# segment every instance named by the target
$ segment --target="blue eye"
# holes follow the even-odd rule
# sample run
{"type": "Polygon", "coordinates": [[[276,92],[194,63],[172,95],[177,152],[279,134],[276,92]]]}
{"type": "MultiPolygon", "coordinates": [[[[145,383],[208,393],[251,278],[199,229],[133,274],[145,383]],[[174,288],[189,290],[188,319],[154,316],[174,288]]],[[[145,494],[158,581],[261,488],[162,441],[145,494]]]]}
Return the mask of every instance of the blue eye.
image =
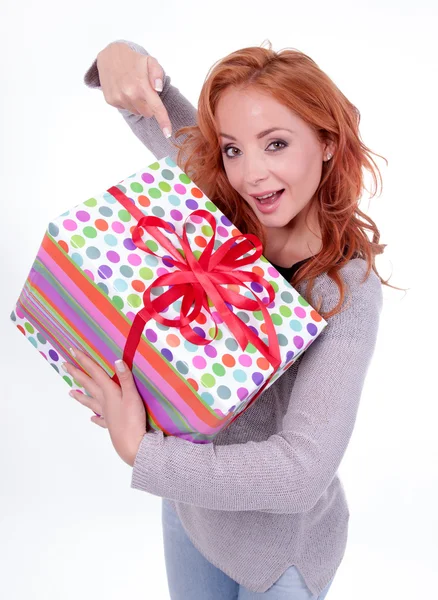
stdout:
{"type": "MultiPolygon", "coordinates": [[[[272,142],[269,146],[273,145],[274,144],[282,144],[282,147],[269,151],[272,152],[278,152],[278,151],[283,149],[289,145],[285,142],[281,140],[277,140],[272,142]]],[[[231,156],[226,152],[230,149],[236,149],[236,147],[234,146],[229,145],[224,148],[223,148],[222,152],[227,158],[232,159],[236,158],[237,156],[238,155],[231,156]]]]}

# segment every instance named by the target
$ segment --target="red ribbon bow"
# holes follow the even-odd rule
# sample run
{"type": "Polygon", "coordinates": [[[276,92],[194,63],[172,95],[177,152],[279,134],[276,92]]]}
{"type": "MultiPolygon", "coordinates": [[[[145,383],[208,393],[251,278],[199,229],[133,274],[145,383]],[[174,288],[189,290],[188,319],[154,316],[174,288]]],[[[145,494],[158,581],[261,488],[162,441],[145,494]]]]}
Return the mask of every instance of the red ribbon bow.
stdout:
{"type": "Polygon", "coordinates": [[[273,375],[281,363],[278,340],[272,320],[266,306],[274,300],[275,292],[271,284],[262,277],[251,271],[245,271],[240,268],[252,263],[262,255],[262,245],[258,237],[252,234],[240,234],[226,241],[214,252],[216,229],[216,220],[210,212],[201,209],[193,211],[184,223],[182,237],[177,234],[169,223],[155,216],[145,216],[118,187],[112,187],[107,191],[115,197],[138,222],[132,233],[132,240],[140,250],[165,260],[179,270],[157,277],[143,293],[143,308],[137,312],[125,345],[123,359],[131,370],[135,353],[145,325],[151,318],[164,325],[178,328],[183,336],[194,345],[207,345],[217,337],[218,329],[215,321],[215,335],[209,340],[197,334],[190,325],[198,316],[203,308],[210,314],[209,298],[234,336],[243,351],[251,342],[273,367],[273,375]],[[187,235],[187,221],[192,215],[206,219],[214,232],[197,261],[192,251],[187,235]],[[268,344],[264,343],[253,330],[235,315],[230,307],[252,311],[261,310],[266,325],[268,344]],[[152,251],[142,240],[145,229],[171,256],[161,256],[152,251]],[[179,319],[168,319],[159,314],[182,297],[179,319]],[[245,283],[254,281],[267,291],[270,300],[263,303],[245,283]],[[250,298],[225,287],[230,284],[238,285],[247,289],[255,298],[250,298]],[[152,301],[151,290],[159,286],[170,286],[168,290],[152,301]],[[184,256],[160,230],[177,237],[184,256]],[[243,256],[254,249],[254,254],[243,256]]]}

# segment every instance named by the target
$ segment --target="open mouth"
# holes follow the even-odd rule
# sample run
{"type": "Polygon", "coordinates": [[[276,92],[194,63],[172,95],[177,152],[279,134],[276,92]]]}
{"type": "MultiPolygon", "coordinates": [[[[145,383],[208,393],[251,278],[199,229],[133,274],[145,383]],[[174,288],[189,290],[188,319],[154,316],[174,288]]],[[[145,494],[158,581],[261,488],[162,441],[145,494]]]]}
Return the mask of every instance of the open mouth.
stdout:
{"type": "Polygon", "coordinates": [[[266,204],[273,204],[279,197],[284,190],[285,189],[280,189],[282,190],[279,190],[273,194],[266,198],[261,198],[263,199],[256,198],[257,202],[258,202],[263,205],[266,204]]]}
{"type": "Polygon", "coordinates": [[[256,198],[257,207],[263,212],[272,208],[276,205],[285,189],[281,189],[270,196],[262,199],[256,198]]]}

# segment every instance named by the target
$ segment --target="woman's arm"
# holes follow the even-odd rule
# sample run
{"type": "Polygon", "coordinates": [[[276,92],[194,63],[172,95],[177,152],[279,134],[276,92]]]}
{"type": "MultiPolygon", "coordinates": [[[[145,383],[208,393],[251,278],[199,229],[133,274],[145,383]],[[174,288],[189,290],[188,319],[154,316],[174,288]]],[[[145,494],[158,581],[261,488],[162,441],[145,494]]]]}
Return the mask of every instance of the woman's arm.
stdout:
{"type": "MultiPolygon", "coordinates": [[[[260,442],[253,441],[226,445],[198,444],[156,431],[144,435],[134,462],[131,487],[159,496],[213,510],[236,511],[257,511],[288,514],[299,513],[311,510],[319,500],[336,474],[349,443],[354,427],[365,378],[374,352],[383,298],[380,281],[373,270],[363,284],[367,264],[360,258],[350,261],[341,271],[350,292],[346,301],[349,305],[345,310],[329,319],[327,327],[305,352],[299,366],[292,392],[288,388],[287,375],[283,375],[264,394],[290,394],[289,406],[283,419],[281,431],[260,442]]],[[[338,288],[325,273],[313,291],[323,296],[323,311],[331,310],[339,301],[338,288]]],[[[261,395],[257,402],[264,402],[261,395]]]]}
{"type": "MultiPolygon", "coordinates": [[[[186,136],[180,136],[177,140],[173,135],[182,127],[196,125],[197,110],[180,92],[178,88],[171,85],[171,78],[164,73],[163,82],[163,89],[159,95],[168,113],[172,126],[172,136],[166,140],[155,118],[147,119],[143,116],[134,114],[125,109],[118,109],[121,114],[139,140],[151,151],[158,160],[169,155],[175,162],[178,150],[171,142],[181,144],[186,136]]],[[[84,82],[88,87],[101,89],[96,58],[84,77],[84,82]]],[[[117,40],[112,43],[126,43],[131,49],[144,55],[149,56],[148,52],[142,47],[132,42],[124,40],[117,40]]]]}

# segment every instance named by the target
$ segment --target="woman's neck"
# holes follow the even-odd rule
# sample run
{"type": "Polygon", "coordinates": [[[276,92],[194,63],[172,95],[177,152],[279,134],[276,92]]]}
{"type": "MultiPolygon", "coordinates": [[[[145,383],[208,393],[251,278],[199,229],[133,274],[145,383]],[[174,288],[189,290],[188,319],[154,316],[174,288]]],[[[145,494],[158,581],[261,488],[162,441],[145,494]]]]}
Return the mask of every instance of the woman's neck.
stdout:
{"type": "Polygon", "coordinates": [[[319,227],[316,217],[309,214],[307,218],[307,225],[301,213],[286,227],[278,228],[266,228],[266,242],[263,254],[270,262],[282,267],[290,267],[299,262],[318,254],[322,248],[322,240],[319,227]]]}

